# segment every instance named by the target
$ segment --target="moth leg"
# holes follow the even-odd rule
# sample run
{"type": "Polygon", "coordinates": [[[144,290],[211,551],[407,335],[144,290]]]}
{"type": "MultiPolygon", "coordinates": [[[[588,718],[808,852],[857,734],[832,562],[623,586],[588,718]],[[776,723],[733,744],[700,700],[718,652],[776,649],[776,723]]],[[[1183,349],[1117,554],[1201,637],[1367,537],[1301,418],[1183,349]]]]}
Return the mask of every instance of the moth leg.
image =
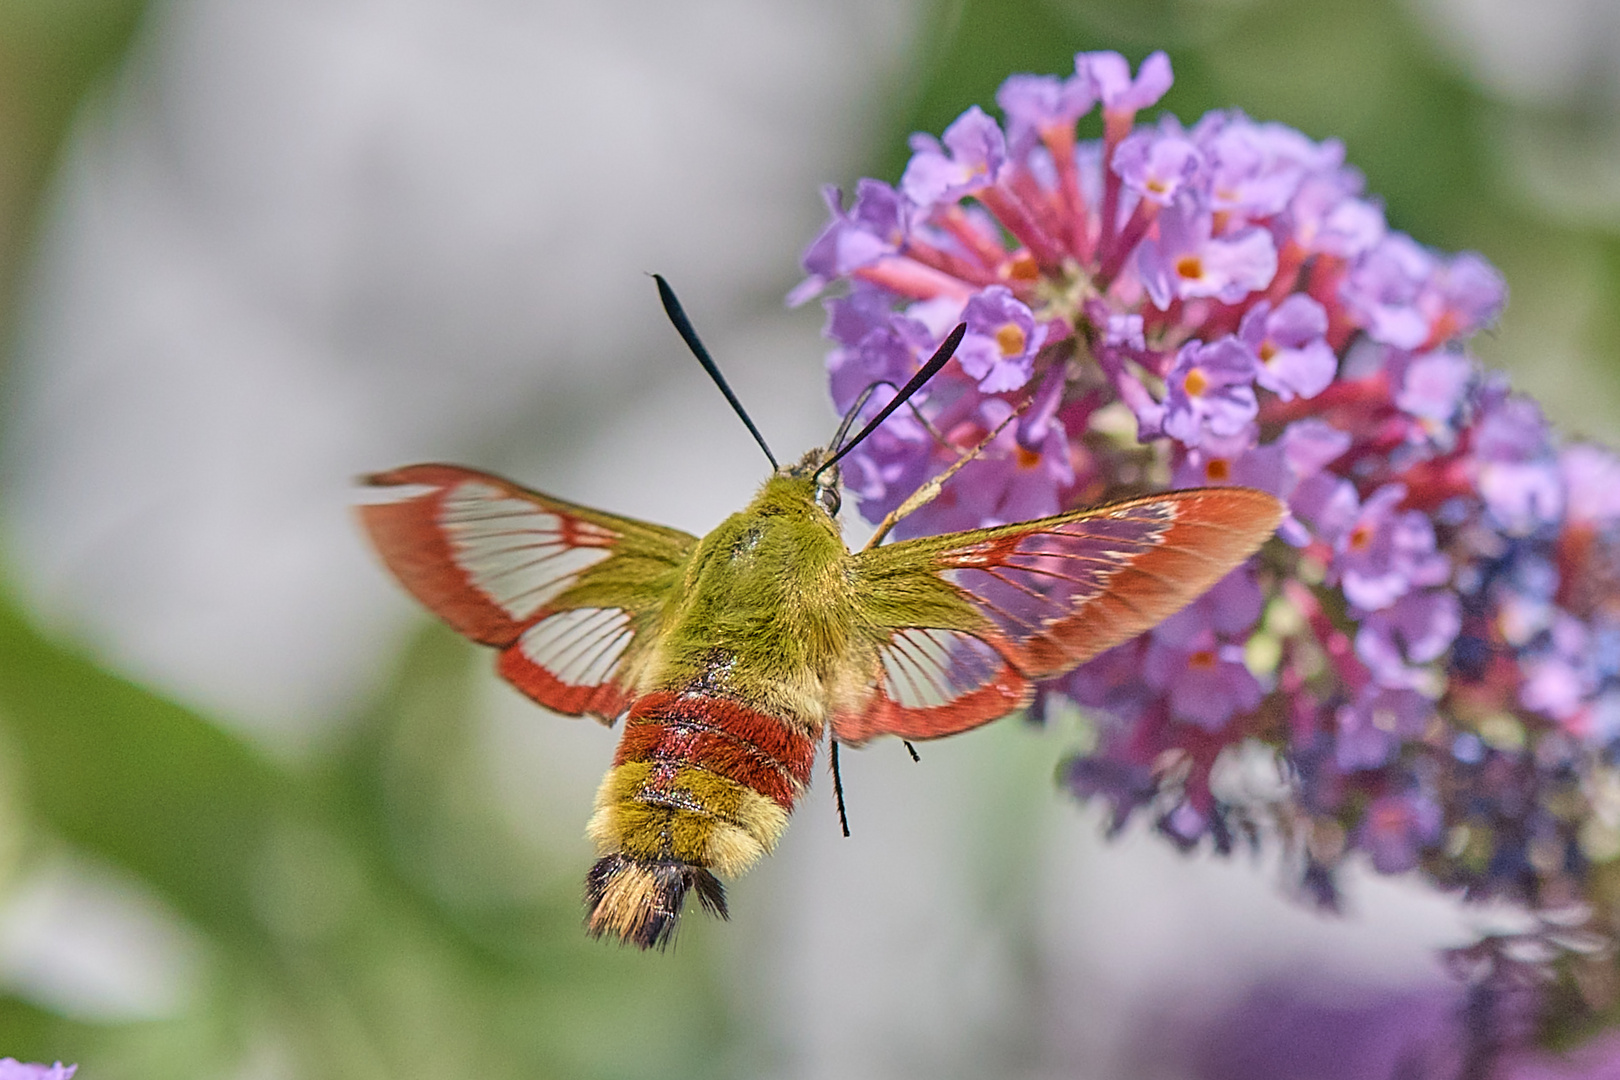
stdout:
{"type": "Polygon", "coordinates": [[[834,783],[835,800],[843,836],[848,839],[851,835],[846,811],[839,760],[839,741],[834,737],[830,742],[830,762],[834,783]]]}

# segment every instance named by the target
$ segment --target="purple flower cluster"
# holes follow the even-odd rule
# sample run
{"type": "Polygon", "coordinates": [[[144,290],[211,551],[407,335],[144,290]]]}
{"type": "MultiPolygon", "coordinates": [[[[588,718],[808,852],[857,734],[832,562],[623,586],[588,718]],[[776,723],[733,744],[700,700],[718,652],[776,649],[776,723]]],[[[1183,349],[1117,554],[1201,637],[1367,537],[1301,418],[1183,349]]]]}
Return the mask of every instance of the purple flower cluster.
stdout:
{"type": "MultiPolygon", "coordinates": [[[[1305,888],[1331,905],[1336,868],[1358,859],[1387,874],[1419,868],[1443,887],[1540,906],[1591,898],[1593,878],[1620,850],[1620,458],[1596,446],[1559,443],[1534,404],[1476,365],[1462,343],[1502,311],[1505,284],[1480,256],[1440,254],[1389,228],[1338,144],[1223,110],[1186,126],[1170,115],[1137,121],[1172,85],[1169,60],[1155,53],[1134,73],[1117,53],[1081,53],[1071,77],[1012,76],[996,95],[1004,121],[972,107],[937,139],[920,134],[898,186],[862,179],[850,205],[829,189],[830,223],[807,251],[796,304],[841,285],[825,302],[832,397],[842,411],[873,383],[901,384],[958,321],[969,327],[957,357],[917,398],[923,421],[902,411],[846,459],[845,482],[873,522],[1018,414],[930,505],[899,523],[901,537],[1004,523],[1165,487],[1241,484],[1275,493],[1290,509],[1278,539],[1185,612],[1040,689],[1036,716],[1064,698],[1100,718],[1100,744],[1065,771],[1075,793],[1109,802],[1116,826],[1141,813],[1177,844],[1227,847],[1267,829],[1297,855],[1305,888]],[[1265,800],[1250,793],[1256,746],[1277,766],[1265,800]],[[1079,138],[1100,112],[1100,137],[1079,138]]],[[[866,407],[874,412],[893,392],[880,388],[866,407]]]]}

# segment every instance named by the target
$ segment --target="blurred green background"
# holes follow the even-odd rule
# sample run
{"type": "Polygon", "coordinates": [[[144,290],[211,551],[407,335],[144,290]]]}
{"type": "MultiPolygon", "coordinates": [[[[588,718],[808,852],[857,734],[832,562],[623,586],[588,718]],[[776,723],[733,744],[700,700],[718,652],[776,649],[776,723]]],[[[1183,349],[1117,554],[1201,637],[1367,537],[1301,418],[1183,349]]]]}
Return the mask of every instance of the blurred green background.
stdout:
{"type": "MultiPolygon", "coordinates": [[[[693,918],[673,953],[649,958],[588,942],[579,931],[581,863],[522,840],[481,787],[474,767],[480,702],[474,650],[425,624],[379,680],[386,687],[310,754],[278,756],[200,712],[137,684],[68,633],[48,632],[22,601],[0,599],[0,890],[42,896],[38,877],[66,864],[100,866],[182,927],[187,989],[159,1017],[108,1017],[38,992],[39,979],[0,988],[0,1055],[81,1061],[85,1080],[190,1077],[435,1078],[756,1076],[788,1069],[733,973],[752,962],[721,926],[693,918]]],[[[1602,70],[1555,94],[1491,78],[1492,57],[1449,30],[1468,5],[1336,0],[961,0],[914,7],[900,74],[862,104],[863,173],[895,179],[910,130],[938,131],[1013,71],[1067,72],[1075,50],[1118,49],[1135,61],[1157,47],[1170,52],[1178,81],[1164,105],[1185,119],[1230,105],[1344,142],[1395,226],[1436,247],[1480,250],[1507,275],[1513,299],[1499,329],[1476,344],[1485,361],[1508,369],[1567,430],[1613,440],[1620,432],[1620,304],[1620,153],[1616,81],[1602,70]]],[[[0,326],[14,349],[59,171],[82,105],[113,91],[127,51],[154,15],[132,0],[0,0],[0,326]]],[[[785,251],[772,289],[793,282],[793,251],[785,251]]],[[[558,828],[577,831],[589,809],[582,802],[558,828]]],[[[1611,22],[1602,5],[1591,6],[1595,34],[1611,22]]],[[[1027,1066],[1009,1051],[1008,1075],[1027,1066]]]]}

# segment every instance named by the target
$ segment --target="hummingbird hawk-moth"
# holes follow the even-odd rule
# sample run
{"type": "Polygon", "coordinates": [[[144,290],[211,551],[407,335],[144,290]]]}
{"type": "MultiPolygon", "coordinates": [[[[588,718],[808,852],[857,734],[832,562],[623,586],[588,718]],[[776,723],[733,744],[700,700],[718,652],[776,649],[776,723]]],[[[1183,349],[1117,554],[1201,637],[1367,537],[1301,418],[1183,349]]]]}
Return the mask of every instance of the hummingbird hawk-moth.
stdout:
{"type": "MultiPolygon", "coordinates": [[[[587,874],[587,932],[648,948],[669,942],[689,891],[711,913],[727,914],[721,877],[736,877],[772,850],[809,783],[819,743],[859,745],[884,734],[917,741],[957,734],[1014,712],[1030,702],[1035,681],[1052,678],[1163,621],[1248,558],[1275,531],[1283,508],[1270,494],[1238,487],[1172,491],[1028,521],[848,550],[839,528],[838,460],[951,358],[961,327],[855,439],[810,451],[797,463],[774,468],[750,504],[702,537],[564,501],[458,465],[422,464],[373,475],[360,521],[388,568],[430,610],[470,639],[500,649],[497,671],[526,695],[554,712],[625,724],[587,829],[601,856],[587,874]]],[[[661,277],[665,310],[770,456],[770,451],[709,359],[661,277]]]]}

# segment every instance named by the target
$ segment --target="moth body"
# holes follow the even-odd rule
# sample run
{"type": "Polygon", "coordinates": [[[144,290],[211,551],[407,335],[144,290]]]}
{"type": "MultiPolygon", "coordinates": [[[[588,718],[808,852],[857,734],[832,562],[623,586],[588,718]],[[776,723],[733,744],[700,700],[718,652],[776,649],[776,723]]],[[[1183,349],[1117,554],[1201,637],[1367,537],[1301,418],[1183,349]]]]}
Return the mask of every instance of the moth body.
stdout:
{"type": "Polygon", "coordinates": [[[587,880],[587,929],[645,946],[663,945],[673,931],[687,891],[695,888],[704,907],[725,915],[724,892],[714,873],[734,878],[773,849],[810,777],[817,748],[829,714],[828,688],[848,651],[855,608],[847,586],[847,552],[835,522],[817,502],[808,478],[780,473],[770,478],[748,509],[733,515],[700,541],[663,623],[661,640],[642,679],[587,830],[601,855],[587,880]]]}
{"type": "Polygon", "coordinates": [[[1167,618],[1249,557],[1275,529],[1283,508],[1271,494],[1235,487],[1168,492],[1035,520],[848,551],[837,526],[837,471],[824,466],[828,452],[814,449],[797,464],[774,472],[749,506],[702,538],[535,493],[498,477],[451,465],[415,465],[371,477],[360,521],[387,566],[419,600],[463,635],[500,650],[497,672],[537,702],[557,712],[625,725],[587,830],[600,854],[586,879],[587,930],[645,948],[668,943],[689,893],[714,914],[726,911],[721,877],[735,877],[773,849],[809,780],[822,739],[855,746],[881,735],[924,740],[962,732],[1021,709],[1040,679],[1052,678],[1167,618]]]}

